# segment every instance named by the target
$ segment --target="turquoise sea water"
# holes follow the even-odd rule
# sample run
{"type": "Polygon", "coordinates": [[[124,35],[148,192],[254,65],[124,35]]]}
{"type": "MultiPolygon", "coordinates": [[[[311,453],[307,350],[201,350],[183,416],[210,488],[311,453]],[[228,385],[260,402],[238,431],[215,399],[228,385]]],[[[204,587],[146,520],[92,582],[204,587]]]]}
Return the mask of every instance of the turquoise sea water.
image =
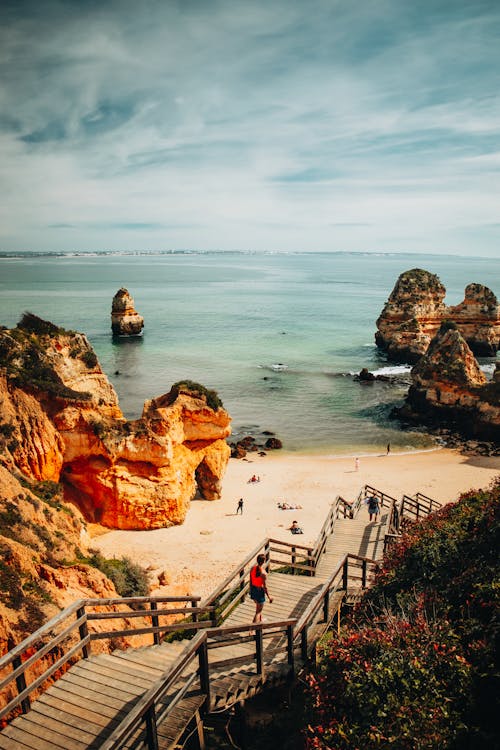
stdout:
{"type": "MultiPolygon", "coordinates": [[[[423,433],[402,431],[387,417],[392,406],[403,399],[405,387],[389,384],[359,385],[349,375],[367,366],[372,372],[388,366],[374,344],[375,322],[400,272],[419,266],[437,274],[447,289],[447,304],[461,302],[465,286],[472,281],[488,285],[497,295],[500,291],[500,266],[491,259],[393,254],[310,254],[175,253],[160,255],[113,255],[0,257],[0,324],[14,326],[25,310],[87,335],[116,390],[124,413],[130,418],[139,417],[144,400],[165,393],[176,380],[189,378],[217,390],[232,418],[236,434],[270,429],[282,439],[285,449],[293,451],[328,451],[334,453],[358,453],[378,451],[390,441],[394,450],[428,447],[433,441],[423,433]],[[124,285],[132,293],[137,311],[145,317],[145,331],[140,338],[113,340],[110,327],[111,300],[118,289],[124,285]]],[[[482,363],[492,370],[492,361],[482,363]]]]}

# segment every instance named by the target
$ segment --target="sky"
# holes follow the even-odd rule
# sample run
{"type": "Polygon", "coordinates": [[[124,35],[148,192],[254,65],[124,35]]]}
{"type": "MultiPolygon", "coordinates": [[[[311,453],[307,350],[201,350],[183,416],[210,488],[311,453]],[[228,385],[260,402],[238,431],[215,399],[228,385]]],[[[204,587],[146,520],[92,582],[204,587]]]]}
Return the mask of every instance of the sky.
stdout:
{"type": "Polygon", "coordinates": [[[1,0],[0,23],[0,251],[152,251],[178,249],[266,251],[352,251],[438,253],[493,257],[500,256],[500,2],[494,0],[90,0],[1,0]]]}

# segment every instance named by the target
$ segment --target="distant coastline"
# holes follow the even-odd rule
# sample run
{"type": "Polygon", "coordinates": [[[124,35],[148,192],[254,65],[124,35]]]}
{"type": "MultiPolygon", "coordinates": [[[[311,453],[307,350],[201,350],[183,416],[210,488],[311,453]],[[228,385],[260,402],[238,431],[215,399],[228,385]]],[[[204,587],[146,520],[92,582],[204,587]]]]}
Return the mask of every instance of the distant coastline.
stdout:
{"type": "MultiPolygon", "coordinates": [[[[363,257],[414,258],[420,260],[430,258],[469,258],[466,254],[417,253],[408,251],[390,250],[378,250],[372,251],[364,250],[350,251],[334,250],[330,251],[310,250],[293,251],[280,249],[272,250],[234,249],[225,250],[217,249],[197,249],[177,248],[175,249],[153,250],[46,250],[0,251],[0,259],[12,258],[19,259],[33,257],[95,257],[118,256],[132,257],[186,255],[196,255],[203,256],[218,255],[229,256],[233,255],[254,256],[272,256],[276,255],[287,256],[334,256],[363,257]]],[[[471,259],[475,260],[494,261],[494,256],[475,256],[471,259]]]]}

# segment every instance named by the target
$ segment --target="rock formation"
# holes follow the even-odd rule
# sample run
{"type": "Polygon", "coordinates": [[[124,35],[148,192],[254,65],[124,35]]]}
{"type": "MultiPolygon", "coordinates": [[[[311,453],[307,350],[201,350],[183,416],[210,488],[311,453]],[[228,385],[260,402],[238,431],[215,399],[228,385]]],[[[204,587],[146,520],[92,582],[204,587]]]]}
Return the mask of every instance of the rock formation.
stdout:
{"type": "MultiPolygon", "coordinates": [[[[0,432],[0,657],[54,615],[77,599],[116,598],[118,594],[112,581],[96,567],[87,563],[89,538],[85,529],[85,524],[78,510],[63,502],[60,485],[48,481],[42,482],[28,481],[20,475],[12,459],[7,443],[12,443],[12,436],[4,427],[0,432]]],[[[121,611],[124,616],[110,621],[95,621],[89,625],[91,630],[123,630],[132,625],[141,626],[127,617],[127,607],[107,606],[108,611],[121,611]]],[[[133,639],[115,635],[111,645],[105,640],[93,641],[93,651],[97,652],[137,645],[137,635],[133,639]]],[[[61,655],[56,647],[30,669],[30,680],[34,680],[61,655]]],[[[16,693],[15,683],[0,692],[0,707],[5,706],[16,693]]],[[[138,636],[143,644],[150,642],[150,636],[138,636]]],[[[151,622],[142,621],[147,627],[151,622]]]]}
{"type": "Polygon", "coordinates": [[[440,328],[441,323],[448,320],[455,323],[473,352],[479,356],[495,356],[500,344],[500,308],[496,297],[491,290],[479,284],[471,284],[466,288],[464,301],[456,306],[445,306],[444,301],[446,290],[436,275],[421,269],[412,269],[401,274],[376,324],[378,329],[375,335],[376,345],[386,351],[389,358],[398,361],[416,362],[426,351],[432,339],[440,328]]]}
{"type": "Polygon", "coordinates": [[[442,426],[452,426],[467,437],[476,437],[495,442],[500,442],[500,371],[498,365],[492,381],[487,381],[466,341],[453,323],[443,323],[438,333],[431,342],[426,353],[412,369],[412,383],[404,406],[400,411],[400,415],[407,419],[442,426]]]}
{"type": "Polygon", "coordinates": [[[136,312],[134,305],[134,301],[127,289],[121,288],[114,296],[112,304],[111,320],[112,330],[113,334],[117,336],[134,336],[140,334],[144,326],[144,318],[136,312]]]}
{"type": "Polygon", "coordinates": [[[0,329],[0,420],[5,436],[4,451],[27,479],[61,481],[66,499],[75,503],[87,519],[113,528],[130,529],[158,528],[183,522],[191,499],[198,489],[204,498],[213,499],[220,497],[220,481],[226,467],[230,451],[225,439],[230,433],[230,418],[215,394],[194,383],[177,384],[169,393],[146,403],[141,419],[129,422],[122,415],[115,391],[102,371],[96,357],[84,335],[62,330],[28,313],[15,330],[0,329]]]}

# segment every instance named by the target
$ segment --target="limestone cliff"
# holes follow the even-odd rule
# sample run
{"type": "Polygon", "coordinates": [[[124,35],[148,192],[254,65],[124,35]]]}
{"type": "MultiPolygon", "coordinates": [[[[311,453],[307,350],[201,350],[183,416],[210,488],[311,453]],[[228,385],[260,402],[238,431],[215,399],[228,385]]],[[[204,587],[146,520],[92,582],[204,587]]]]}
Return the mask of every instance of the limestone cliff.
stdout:
{"type": "Polygon", "coordinates": [[[17,328],[0,330],[0,424],[8,435],[4,449],[24,476],[31,479],[62,481],[66,499],[75,503],[87,519],[113,528],[146,529],[181,523],[197,488],[207,500],[220,497],[220,481],[226,467],[230,450],[225,440],[230,433],[230,417],[210,391],[194,383],[178,384],[166,395],[147,403],[140,419],[128,423],[122,415],[115,392],[101,369],[94,352],[83,334],[62,330],[32,315],[25,315],[17,328]]]}
{"type": "MultiPolygon", "coordinates": [[[[87,548],[89,540],[84,521],[78,510],[64,503],[60,485],[49,481],[41,482],[29,481],[20,474],[12,459],[7,444],[12,442],[12,437],[0,427],[0,657],[33,632],[50,618],[78,599],[115,598],[119,595],[112,581],[93,564],[87,548]]],[[[119,609],[112,605],[107,610],[123,612],[123,617],[104,622],[96,621],[91,624],[92,631],[121,630],[131,626],[132,620],[127,617],[127,607],[119,609]]],[[[30,680],[36,679],[59,655],[56,649],[30,669],[30,680]]],[[[15,687],[11,685],[0,693],[0,707],[5,706],[13,696],[15,687]]],[[[111,647],[105,639],[93,643],[93,651],[108,651],[111,647]]],[[[112,642],[113,647],[125,647],[133,642],[123,637],[115,637],[112,642]]],[[[145,636],[143,642],[149,642],[145,636]]]]}
{"type": "Polygon", "coordinates": [[[135,311],[134,301],[127,289],[121,288],[115,295],[112,302],[111,322],[113,334],[118,336],[134,336],[140,334],[144,326],[144,318],[135,311]]]}
{"type": "Polygon", "coordinates": [[[377,331],[375,335],[377,346],[386,351],[389,358],[393,360],[415,362],[426,352],[431,340],[439,330],[441,323],[448,320],[455,323],[473,352],[480,356],[495,356],[497,350],[500,346],[500,309],[497,299],[491,290],[479,284],[471,284],[466,288],[464,301],[456,306],[445,306],[444,301],[446,290],[436,275],[421,269],[412,269],[401,274],[377,322],[377,331]]]}
{"type": "Polygon", "coordinates": [[[413,420],[452,426],[466,436],[478,437],[496,442],[500,442],[500,372],[498,367],[492,382],[488,382],[480,369],[472,351],[455,325],[451,323],[444,323],[432,341],[426,353],[412,369],[412,384],[409,390],[405,406],[401,411],[402,416],[413,420]]]}

